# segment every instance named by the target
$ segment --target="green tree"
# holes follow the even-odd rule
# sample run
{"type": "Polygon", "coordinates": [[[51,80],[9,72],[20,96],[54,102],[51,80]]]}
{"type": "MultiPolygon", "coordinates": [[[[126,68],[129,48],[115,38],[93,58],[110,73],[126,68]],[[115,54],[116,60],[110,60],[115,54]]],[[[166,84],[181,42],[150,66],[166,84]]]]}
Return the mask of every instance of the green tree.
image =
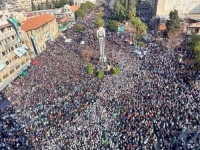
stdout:
{"type": "Polygon", "coordinates": [[[139,17],[135,17],[131,19],[132,26],[133,25],[136,29],[137,33],[141,33],[139,34],[144,33],[145,33],[147,29],[147,28],[146,24],[141,21],[139,17]]]}
{"type": "Polygon", "coordinates": [[[102,18],[103,16],[103,12],[98,12],[97,15],[98,17],[102,18]]]}
{"type": "Polygon", "coordinates": [[[178,11],[176,10],[172,11],[169,13],[169,15],[170,19],[168,20],[166,26],[167,24],[167,32],[168,34],[173,36],[175,33],[179,31],[181,26],[180,25],[180,20],[178,15],[178,11]]]}
{"type": "Polygon", "coordinates": [[[139,48],[140,47],[145,47],[145,43],[141,41],[138,43],[139,48]]]}
{"type": "Polygon", "coordinates": [[[82,19],[86,14],[84,10],[79,8],[75,13],[76,18],[81,18],[82,19]]]}
{"type": "Polygon", "coordinates": [[[85,1],[87,2],[85,3],[87,7],[88,11],[89,10],[95,9],[93,8],[95,7],[93,3],[89,1],[85,1]]]}
{"type": "Polygon", "coordinates": [[[191,42],[194,44],[198,43],[199,41],[200,43],[200,35],[195,35],[197,34],[191,36],[191,42]]]}
{"type": "Polygon", "coordinates": [[[99,11],[102,12],[104,11],[104,7],[99,7],[99,11]]]}
{"type": "Polygon", "coordinates": [[[113,31],[114,32],[118,30],[117,22],[114,20],[110,20],[109,23],[108,27],[110,31],[113,31]]]}
{"type": "Polygon", "coordinates": [[[41,8],[40,4],[38,4],[37,9],[37,10],[41,10],[41,8]]]}
{"type": "Polygon", "coordinates": [[[84,31],[83,30],[83,25],[79,24],[77,25],[75,30],[78,32],[84,31]]]}
{"type": "Polygon", "coordinates": [[[134,9],[128,11],[128,17],[127,15],[128,19],[130,19],[130,20],[136,16],[136,10],[134,9]]]}
{"type": "Polygon", "coordinates": [[[49,0],[46,0],[46,9],[50,9],[50,5],[48,1],[49,0]]]}
{"type": "Polygon", "coordinates": [[[87,11],[88,7],[87,9],[87,4],[86,3],[82,3],[80,7],[80,9],[85,10],[83,11],[87,11]]]}
{"type": "Polygon", "coordinates": [[[111,69],[111,73],[115,75],[119,75],[120,73],[120,68],[116,67],[114,67],[111,69]]]}
{"type": "Polygon", "coordinates": [[[33,0],[31,2],[32,7],[32,11],[35,11],[36,9],[36,7],[34,3],[33,4],[33,0]]]}
{"type": "Polygon", "coordinates": [[[60,8],[61,6],[61,4],[59,0],[56,0],[55,4],[55,8],[60,8]]]}
{"type": "Polygon", "coordinates": [[[98,79],[102,79],[104,76],[104,74],[102,70],[100,69],[97,74],[98,79]]]}
{"type": "Polygon", "coordinates": [[[97,18],[96,16],[95,25],[97,28],[105,26],[104,25],[104,20],[102,18],[98,17],[97,18]]]}
{"type": "Polygon", "coordinates": [[[94,71],[93,70],[93,66],[90,62],[87,67],[87,73],[90,75],[92,75],[94,71]]]}

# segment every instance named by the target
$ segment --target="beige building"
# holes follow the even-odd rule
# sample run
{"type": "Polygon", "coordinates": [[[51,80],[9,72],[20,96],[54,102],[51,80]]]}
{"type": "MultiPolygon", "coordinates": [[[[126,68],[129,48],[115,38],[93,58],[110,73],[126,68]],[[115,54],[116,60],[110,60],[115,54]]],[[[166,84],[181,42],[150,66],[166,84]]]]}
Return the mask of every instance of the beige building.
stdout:
{"type": "Polygon", "coordinates": [[[0,20],[0,91],[4,88],[18,76],[30,63],[29,49],[24,43],[21,33],[20,27],[18,22],[15,17],[11,17],[4,20],[0,20]]]}
{"type": "Polygon", "coordinates": [[[26,15],[24,11],[19,12],[13,11],[3,10],[1,11],[0,12],[0,19],[1,21],[6,20],[11,17],[16,18],[16,20],[20,23],[25,20],[27,19],[26,15]]]}
{"type": "Polygon", "coordinates": [[[28,20],[29,19],[36,17],[34,16],[38,16],[42,14],[49,14],[55,16],[55,17],[60,28],[64,29],[69,28],[75,24],[75,14],[74,14],[76,10],[78,10],[79,7],[75,6],[76,5],[72,6],[66,5],[62,8],[56,9],[42,10],[36,11],[26,12],[26,16],[28,20]]]}
{"type": "Polygon", "coordinates": [[[37,16],[27,20],[21,23],[22,34],[24,39],[24,43],[31,49],[31,52],[33,52],[34,56],[38,55],[43,51],[46,49],[46,41],[50,40],[53,41],[58,37],[59,31],[58,25],[54,16],[47,14],[44,14],[37,16]]]}
{"type": "Polygon", "coordinates": [[[178,10],[179,16],[184,18],[185,17],[200,17],[200,0],[158,0],[155,2],[156,6],[156,11],[154,15],[162,16],[160,17],[163,18],[169,15],[170,11],[174,10],[174,9],[178,10]]]}

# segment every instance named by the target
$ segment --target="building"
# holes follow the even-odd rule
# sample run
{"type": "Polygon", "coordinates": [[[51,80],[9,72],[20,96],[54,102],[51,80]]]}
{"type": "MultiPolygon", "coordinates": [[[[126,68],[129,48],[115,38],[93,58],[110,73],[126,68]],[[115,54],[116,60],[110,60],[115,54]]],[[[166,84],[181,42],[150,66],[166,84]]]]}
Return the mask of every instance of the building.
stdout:
{"type": "Polygon", "coordinates": [[[30,10],[28,11],[32,10],[31,0],[17,0],[15,4],[15,10],[25,10],[27,11],[30,10]]]}
{"type": "Polygon", "coordinates": [[[63,25],[67,27],[69,27],[73,26],[74,23],[75,25],[75,14],[74,14],[76,10],[78,10],[79,7],[75,6],[72,6],[66,5],[62,8],[56,9],[43,10],[37,11],[26,12],[26,16],[28,20],[29,19],[36,17],[34,16],[38,16],[42,14],[49,14],[55,16],[56,19],[58,24],[59,24],[60,28],[63,28],[63,25]]]}
{"type": "Polygon", "coordinates": [[[30,63],[29,49],[24,43],[21,32],[20,25],[16,19],[17,18],[12,17],[6,18],[8,17],[3,17],[1,14],[0,27],[0,91],[4,88],[18,76],[23,70],[27,68],[27,67],[30,63]]]}
{"type": "Polygon", "coordinates": [[[94,5],[96,2],[96,0],[73,0],[74,4],[75,5],[80,7],[81,4],[87,2],[88,1],[93,3],[94,5]]]}
{"type": "Polygon", "coordinates": [[[21,27],[22,33],[24,39],[24,43],[30,48],[34,55],[33,56],[39,55],[42,52],[46,49],[46,41],[50,40],[53,41],[57,39],[59,32],[58,23],[57,25],[56,19],[54,16],[47,14],[41,14],[43,15],[36,16],[21,23],[21,27]]]}
{"type": "Polygon", "coordinates": [[[170,11],[174,10],[174,9],[178,10],[179,16],[183,18],[186,17],[200,17],[200,0],[157,0],[157,1],[153,3],[156,5],[155,8],[156,10],[154,15],[156,16],[160,16],[160,18],[168,18],[170,11]]]}
{"type": "Polygon", "coordinates": [[[25,12],[23,11],[18,12],[14,11],[3,10],[1,11],[0,12],[0,19],[2,20],[6,20],[11,17],[17,18],[15,19],[20,23],[25,20],[27,19],[26,16],[25,12]]]}

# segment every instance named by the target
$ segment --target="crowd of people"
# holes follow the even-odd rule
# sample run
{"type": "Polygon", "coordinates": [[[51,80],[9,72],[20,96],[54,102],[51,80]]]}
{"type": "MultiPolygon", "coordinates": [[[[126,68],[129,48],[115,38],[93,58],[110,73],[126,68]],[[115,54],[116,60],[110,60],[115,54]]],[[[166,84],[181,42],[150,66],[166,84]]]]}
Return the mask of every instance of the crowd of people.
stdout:
{"type": "Polygon", "coordinates": [[[192,64],[184,64],[179,62],[179,54],[188,55],[185,43],[173,51],[161,42],[156,41],[150,34],[146,43],[147,54],[141,58],[133,51],[135,46],[126,44],[124,40],[128,34],[123,38],[117,33],[107,31],[106,42],[106,47],[107,57],[110,65],[120,67],[120,75],[105,74],[102,80],[97,79],[96,75],[87,75],[86,71],[87,63],[82,60],[81,51],[87,48],[91,50],[93,59],[91,61],[97,69],[98,63],[98,42],[94,28],[93,21],[89,19],[82,24],[90,31],[86,34],[76,33],[73,28],[66,31],[65,36],[73,39],[73,42],[66,44],[62,36],[55,42],[47,42],[47,49],[36,58],[39,63],[28,68],[28,75],[19,77],[14,80],[11,85],[2,91],[11,103],[9,107],[1,111],[0,120],[0,149],[46,149],[73,149],[90,150],[105,149],[122,150],[128,149],[137,150],[161,150],[170,149],[179,150],[183,149],[194,150],[200,149],[200,118],[199,114],[200,96],[199,90],[194,87],[194,77],[196,73],[192,64]],[[80,45],[83,36],[88,37],[87,45],[80,45]]]}

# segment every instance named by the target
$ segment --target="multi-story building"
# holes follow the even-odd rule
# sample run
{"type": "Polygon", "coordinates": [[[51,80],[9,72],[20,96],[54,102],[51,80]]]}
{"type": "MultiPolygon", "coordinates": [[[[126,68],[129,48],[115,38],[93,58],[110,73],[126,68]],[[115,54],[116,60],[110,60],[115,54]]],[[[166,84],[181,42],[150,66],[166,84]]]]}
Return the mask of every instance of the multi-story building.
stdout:
{"type": "Polygon", "coordinates": [[[30,11],[32,9],[31,0],[17,0],[15,6],[15,10],[24,10],[28,11],[29,10],[30,11]]]}
{"type": "Polygon", "coordinates": [[[160,16],[160,18],[168,18],[170,11],[174,10],[174,9],[178,10],[179,15],[181,18],[188,17],[196,17],[196,18],[200,17],[200,0],[155,0],[157,1],[153,3],[156,5],[155,8],[156,10],[154,15],[156,16],[160,16]]]}
{"type": "Polygon", "coordinates": [[[12,17],[5,19],[4,19],[1,14],[0,27],[0,91],[4,88],[18,76],[30,63],[29,49],[24,43],[21,32],[19,24],[16,18],[12,17]]]}
{"type": "Polygon", "coordinates": [[[31,52],[33,52],[34,56],[38,55],[43,51],[46,49],[46,41],[50,40],[53,41],[58,37],[59,31],[58,25],[54,16],[47,14],[41,14],[43,15],[36,16],[21,23],[22,34],[24,39],[24,43],[31,49],[31,52]]]}
{"type": "Polygon", "coordinates": [[[0,11],[0,20],[3,21],[1,20],[6,20],[11,17],[17,18],[15,19],[20,23],[25,20],[27,19],[26,16],[25,12],[23,11],[19,12],[13,11],[4,10],[0,11]]]}
{"type": "Polygon", "coordinates": [[[26,12],[26,16],[28,20],[29,19],[36,17],[34,16],[38,16],[42,14],[49,14],[55,16],[56,19],[59,25],[61,25],[60,21],[61,23],[62,21],[62,25],[64,24],[69,27],[73,25],[75,22],[75,14],[74,14],[77,9],[78,11],[78,7],[74,5],[74,6],[65,5],[63,8],[55,9],[44,10],[36,11],[26,12]]]}
{"type": "Polygon", "coordinates": [[[79,6],[83,3],[87,2],[88,1],[93,3],[94,5],[96,2],[96,0],[73,0],[74,4],[74,5],[79,6]]]}

